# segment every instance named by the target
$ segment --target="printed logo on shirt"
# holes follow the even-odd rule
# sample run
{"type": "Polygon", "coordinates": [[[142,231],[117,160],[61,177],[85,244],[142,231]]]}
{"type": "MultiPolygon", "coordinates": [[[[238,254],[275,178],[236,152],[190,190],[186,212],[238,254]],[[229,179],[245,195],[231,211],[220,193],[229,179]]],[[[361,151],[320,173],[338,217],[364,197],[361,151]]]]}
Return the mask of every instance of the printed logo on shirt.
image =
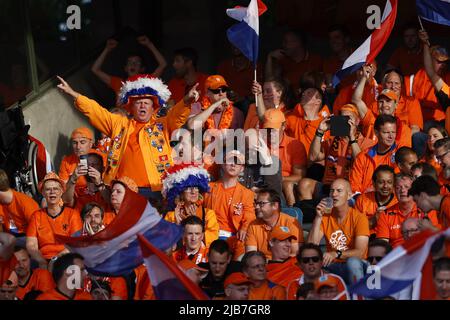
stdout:
{"type": "Polygon", "coordinates": [[[161,155],[160,157],[159,155],[159,160],[160,162],[164,162],[168,161],[168,156],[166,155],[161,155]]]}
{"type": "Polygon", "coordinates": [[[347,238],[345,234],[344,234],[342,230],[337,230],[331,234],[329,242],[330,242],[331,246],[337,250],[344,251],[348,250],[347,242],[347,238]]]}

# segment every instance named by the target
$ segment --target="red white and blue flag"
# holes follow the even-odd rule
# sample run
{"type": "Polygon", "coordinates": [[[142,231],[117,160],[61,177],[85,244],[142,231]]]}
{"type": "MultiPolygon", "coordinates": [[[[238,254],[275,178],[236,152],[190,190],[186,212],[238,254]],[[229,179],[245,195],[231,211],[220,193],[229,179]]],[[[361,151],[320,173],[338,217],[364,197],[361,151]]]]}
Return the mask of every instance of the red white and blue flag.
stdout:
{"type": "Polygon", "coordinates": [[[167,250],[181,238],[182,232],[182,227],[164,220],[153,206],[142,196],[127,189],[119,212],[116,218],[103,230],[93,235],[78,237],[66,237],[58,236],[59,240],[65,243],[65,246],[72,252],[80,253],[84,258],[84,262],[88,271],[94,275],[105,276],[117,276],[130,273],[135,268],[143,263],[143,258],[137,237],[138,234],[141,234],[156,247],[161,250],[167,250]]]}
{"type": "Polygon", "coordinates": [[[349,288],[349,292],[368,298],[376,299],[395,295],[405,289],[414,285],[412,289],[412,300],[434,299],[435,295],[435,290],[433,286],[432,273],[432,260],[431,253],[437,248],[441,248],[444,243],[445,239],[450,239],[450,227],[444,231],[432,232],[427,230],[422,232],[400,246],[397,247],[382,259],[373,273],[369,274],[360,281],[349,288]]]}
{"type": "Polygon", "coordinates": [[[146,267],[155,295],[158,300],[209,300],[208,296],[181,271],[173,260],[152,245],[145,237],[138,235],[140,245],[144,259],[144,263],[146,267]]]}
{"type": "Polygon", "coordinates": [[[450,26],[450,0],[416,0],[416,4],[418,15],[424,19],[435,23],[450,26]]]}
{"type": "Polygon", "coordinates": [[[236,20],[240,21],[240,23],[234,25],[227,30],[227,34],[228,40],[244,54],[253,64],[256,67],[259,49],[259,16],[265,12],[267,8],[263,2],[259,0],[251,0],[248,7],[237,7],[226,10],[227,15],[236,20]]]}
{"type": "Polygon", "coordinates": [[[342,79],[356,71],[366,64],[373,62],[377,55],[382,49],[390,35],[395,23],[397,12],[397,6],[398,0],[387,0],[381,20],[381,24],[379,29],[375,29],[372,33],[357,50],[354,51],[345,61],[342,67],[333,77],[332,83],[335,88],[338,85],[342,79]]]}

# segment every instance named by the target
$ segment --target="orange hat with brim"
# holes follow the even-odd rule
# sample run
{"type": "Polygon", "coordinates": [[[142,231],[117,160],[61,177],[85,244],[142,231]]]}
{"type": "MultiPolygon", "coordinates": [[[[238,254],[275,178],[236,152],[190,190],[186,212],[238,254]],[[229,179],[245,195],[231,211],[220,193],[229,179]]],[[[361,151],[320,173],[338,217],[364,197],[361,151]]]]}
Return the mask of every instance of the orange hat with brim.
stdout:
{"type": "Polygon", "coordinates": [[[196,269],[203,273],[205,273],[209,272],[208,270],[200,267],[192,261],[188,259],[183,259],[185,260],[182,260],[177,263],[180,268],[186,271],[192,269],[196,269]]]}
{"type": "Polygon", "coordinates": [[[277,226],[273,228],[269,234],[269,240],[276,239],[280,241],[283,241],[292,237],[295,241],[297,238],[291,231],[289,227],[285,226],[277,226]]]}
{"type": "Polygon", "coordinates": [[[84,138],[92,140],[94,140],[94,136],[92,132],[89,128],[85,127],[81,127],[74,130],[73,131],[71,135],[71,140],[75,139],[76,138],[84,138]]]}
{"type": "Polygon", "coordinates": [[[267,110],[264,114],[263,128],[279,129],[283,126],[282,125],[286,120],[284,114],[281,110],[274,108],[267,110]]]}
{"type": "Polygon", "coordinates": [[[330,287],[334,288],[338,286],[339,284],[339,283],[338,279],[334,277],[330,277],[329,275],[324,275],[320,277],[314,282],[314,286],[316,290],[317,291],[324,287],[330,287]]]}
{"type": "Polygon", "coordinates": [[[357,107],[355,105],[351,104],[346,104],[340,107],[336,108],[336,112],[340,114],[342,111],[346,111],[354,113],[356,117],[359,117],[359,113],[357,107]]]}
{"type": "Polygon", "coordinates": [[[393,90],[387,89],[385,89],[379,94],[378,99],[379,101],[380,97],[384,96],[388,98],[397,102],[398,101],[398,97],[397,92],[396,94],[393,90]]]}
{"type": "Polygon", "coordinates": [[[224,282],[224,288],[226,288],[230,285],[232,284],[237,285],[251,284],[252,283],[243,273],[239,272],[234,272],[227,277],[224,282]]]}
{"type": "Polygon", "coordinates": [[[125,176],[118,178],[111,181],[111,188],[115,183],[119,183],[127,187],[132,191],[136,193],[138,193],[138,187],[135,181],[132,179],[126,176],[125,176]]]}
{"type": "Polygon", "coordinates": [[[210,75],[205,81],[205,88],[206,90],[211,89],[215,90],[221,87],[228,87],[228,85],[224,78],[220,75],[210,75]]]}
{"type": "Polygon", "coordinates": [[[45,183],[45,182],[50,181],[54,181],[59,182],[61,186],[64,193],[65,189],[65,183],[57,174],[53,172],[48,172],[43,179],[39,182],[38,187],[39,192],[42,194],[42,190],[45,183]]]}

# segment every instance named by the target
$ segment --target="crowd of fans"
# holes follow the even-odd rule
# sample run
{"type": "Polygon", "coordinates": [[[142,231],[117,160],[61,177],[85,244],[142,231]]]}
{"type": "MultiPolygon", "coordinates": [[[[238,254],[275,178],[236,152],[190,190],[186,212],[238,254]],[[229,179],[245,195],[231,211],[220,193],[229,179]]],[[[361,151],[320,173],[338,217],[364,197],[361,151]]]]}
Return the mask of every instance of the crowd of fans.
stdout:
{"type": "MultiPolygon", "coordinates": [[[[147,198],[165,220],[183,226],[183,237],[168,254],[183,272],[212,299],[239,300],[344,300],[365,298],[349,294],[348,287],[363,279],[369,266],[378,264],[391,250],[426,230],[434,231],[448,228],[450,221],[450,115],[446,114],[450,101],[449,55],[442,46],[430,46],[429,34],[409,24],[404,30],[404,44],[396,50],[382,73],[375,60],[343,80],[336,89],[330,85],[331,78],[353,50],[346,27],[334,26],[328,30],[332,54],[326,58],[310,53],[303,33],[291,30],[283,34],[283,47],[270,52],[254,79],[253,65],[234,47],[230,59],[219,63],[216,75],[203,74],[197,69],[198,55],[193,48],[176,49],[173,64],[177,75],[165,85],[159,77],[168,63],[146,36],[137,39],[159,62],[155,71],[146,70],[142,57],[130,54],[124,67],[128,79],[122,79],[102,71],[102,63],[118,43],[110,39],[91,71],[116,93],[116,106],[105,106],[75,90],[61,77],[58,89],[74,99],[75,106],[102,135],[98,141],[90,129],[82,127],[73,131],[71,137],[73,152],[64,157],[57,173],[49,172],[39,184],[39,202],[10,188],[7,174],[0,169],[0,299],[43,300],[134,300],[157,299],[145,266],[140,264],[132,273],[116,277],[99,277],[86,272],[82,256],[70,252],[55,236],[92,235],[102,231],[120,214],[126,192],[136,192],[147,198]],[[333,117],[342,116],[349,128],[348,135],[332,136],[333,117]],[[68,285],[69,268],[75,265],[83,271],[80,288],[68,285]],[[240,139],[226,139],[229,133],[244,128],[246,135],[240,139]],[[211,148],[221,141],[224,148],[211,148]],[[244,148],[234,147],[244,141],[244,148]]],[[[448,240],[433,252],[433,282],[436,299],[450,299],[450,245],[448,240]]],[[[389,299],[412,299],[413,287],[408,287],[389,299]]]]}

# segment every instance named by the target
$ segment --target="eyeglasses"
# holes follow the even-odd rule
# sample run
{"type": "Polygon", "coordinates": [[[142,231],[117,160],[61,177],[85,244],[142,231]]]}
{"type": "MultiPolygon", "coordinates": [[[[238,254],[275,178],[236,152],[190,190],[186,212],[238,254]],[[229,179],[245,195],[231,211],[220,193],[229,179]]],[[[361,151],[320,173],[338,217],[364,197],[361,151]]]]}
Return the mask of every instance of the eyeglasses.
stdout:
{"type": "Polygon", "coordinates": [[[370,262],[373,262],[375,259],[376,264],[377,263],[382,260],[383,257],[379,256],[369,256],[367,260],[370,262]]]}
{"type": "Polygon", "coordinates": [[[254,205],[255,207],[260,206],[264,206],[265,204],[272,203],[271,201],[256,201],[258,202],[254,202],[254,205]]]}
{"type": "Polygon", "coordinates": [[[302,257],[301,260],[302,263],[306,264],[312,261],[314,263],[316,263],[320,261],[320,257],[318,256],[314,256],[312,257],[302,257]]]}
{"type": "Polygon", "coordinates": [[[211,92],[215,94],[224,93],[228,92],[230,90],[226,87],[221,87],[217,89],[209,89],[211,92]]]}
{"type": "Polygon", "coordinates": [[[411,234],[419,231],[419,229],[417,228],[414,229],[406,230],[402,232],[402,234],[407,236],[411,234]]]}
{"type": "Polygon", "coordinates": [[[440,155],[435,155],[435,157],[438,162],[442,162],[442,160],[450,151],[450,150],[448,151],[447,151],[444,153],[440,155]]]}

